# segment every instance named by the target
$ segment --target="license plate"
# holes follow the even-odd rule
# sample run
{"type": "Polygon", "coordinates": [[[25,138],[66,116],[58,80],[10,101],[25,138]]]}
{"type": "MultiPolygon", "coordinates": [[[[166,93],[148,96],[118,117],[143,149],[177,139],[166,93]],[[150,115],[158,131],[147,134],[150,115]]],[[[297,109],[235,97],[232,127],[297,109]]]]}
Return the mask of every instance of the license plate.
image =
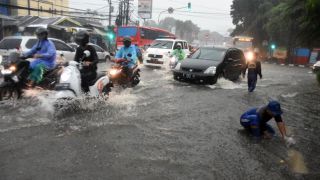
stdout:
{"type": "Polygon", "coordinates": [[[58,90],[66,90],[70,88],[70,83],[60,83],[58,84],[57,84],[55,88],[58,90]]]}
{"type": "Polygon", "coordinates": [[[158,61],[158,59],[151,59],[151,62],[157,63],[158,61]]]}

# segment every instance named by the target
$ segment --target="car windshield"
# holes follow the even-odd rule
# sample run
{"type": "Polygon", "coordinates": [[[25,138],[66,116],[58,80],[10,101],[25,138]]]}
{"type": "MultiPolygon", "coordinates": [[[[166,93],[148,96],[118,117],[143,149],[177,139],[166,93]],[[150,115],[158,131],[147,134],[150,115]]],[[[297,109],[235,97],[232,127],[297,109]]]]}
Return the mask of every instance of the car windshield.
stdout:
{"type": "Polygon", "coordinates": [[[191,57],[191,58],[196,59],[205,60],[220,61],[222,60],[224,55],[226,51],[226,49],[212,48],[199,48],[191,57]]]}
{"type": "Polygon", "coordinates": [[[26,48],[30,49],[39,41],[36,39],[29,39],[26,44],[26,48]]]}
{"type": "Polygon", "coordinates": [[[152,43],[150,48],[154,48],[167,49],[172,49],[173,43],[172,41],[163,41],[157,40],[152,43]]]}
{"type": "Polygon", "coordinates": [[[0,43],[0,49],[13,49],[20,48],[20,46],[22,39],[3,39],[0,43]]]}

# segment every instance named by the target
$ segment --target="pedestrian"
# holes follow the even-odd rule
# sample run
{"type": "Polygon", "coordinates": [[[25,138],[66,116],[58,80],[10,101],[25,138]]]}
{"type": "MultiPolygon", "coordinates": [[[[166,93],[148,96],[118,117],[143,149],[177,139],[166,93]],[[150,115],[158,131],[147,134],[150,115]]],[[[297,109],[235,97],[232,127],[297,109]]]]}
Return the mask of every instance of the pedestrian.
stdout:
{"type": "Polygon", "coordinates": [[[240,120],[240,124],[251,134],[256,138],[260,138],[261,136],[266,139],[270,139],[274,136],[275,132],[271,125],[270,126],[267,122],[273,118],[274,118],[277,124],[277,126],[280,132],[283,139],[287,141],[288,139],[286,132],[286,129],[285,124],[281,116],[283,112],[282,112],[280,104],[278,101],[272,100],[267,105],[257,108],[252,108],[247,111],[243,114],[241,115],[240,120]]]}
{"type": "Polygon", "coordinates": [[[247,68],[248,70],[247,78],[248,80],[248,90],[249,92],[253,92],[255,90],[257,82],[257,77],[259,74],[261,80],[262,78],[261,62],[259,61],[258,60],[258,52],[252,53],[253,52],[249,52],[249,54],[247,57],[247,62],[246,67],[243,72],[243,79],[245,76],[247,68]]]}

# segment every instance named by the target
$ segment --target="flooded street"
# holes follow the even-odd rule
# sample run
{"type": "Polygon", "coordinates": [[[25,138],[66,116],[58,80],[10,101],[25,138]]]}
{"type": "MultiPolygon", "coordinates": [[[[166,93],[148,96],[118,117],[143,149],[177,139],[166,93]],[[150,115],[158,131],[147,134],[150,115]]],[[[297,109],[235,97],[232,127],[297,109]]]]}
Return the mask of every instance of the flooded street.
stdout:
{"type": "MultiPolygon", "coordinates": [[[[112,92],[108,100],[80,98],[72,104],[72,108],[55,112],[54,99],[50,98],[50,92],[42,92],[28,91],[25,98],[17,102],[5,102],[0,104],[0,179],[9,180],[40,180],[44,179],[83,180],[117,179],[130,180],[150,179],[171,180],[253,179],[320,179],[320,90],[315,78],[309,68],[291,67],[267,64],[262,65],[263,80],[258,80],[256,92],[248,94],[246,78],[237,84],[220,78],[217,84],[211,86],[190,84],[174,81],[171,73],[164,70],[155,70],[142,67],[142,82],[134,89],[116,90],[112,92]],[[274,120],[270,121],[276,132],[276,137],[271,140],[253,141],[243,130],[239,123],[239,116],[250,107],[255,107],[266,104],[271,99],[280,100],[284,113],[283,117],[290,133],[297,143],[289,146],[282,141],[274,120]]],[[[105,69],[106,64],[100,64],[100,69],[105,69]]]]}

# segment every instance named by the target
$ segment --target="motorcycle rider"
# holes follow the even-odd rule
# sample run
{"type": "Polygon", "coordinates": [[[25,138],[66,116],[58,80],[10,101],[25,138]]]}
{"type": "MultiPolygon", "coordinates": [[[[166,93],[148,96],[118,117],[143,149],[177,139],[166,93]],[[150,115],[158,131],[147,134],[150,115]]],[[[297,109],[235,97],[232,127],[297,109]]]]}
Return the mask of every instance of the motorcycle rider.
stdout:
{"type": "Polygon", "coordinates": [[[124,66],[124,71],[129,79],[131,78],[133,69],[136,65],[137,61],[137,56],[136,47],[133,45],[131,45],[132,42],[130,37],[128,36],[127,36],[123,38],[123,42],[124,46],[119,50],[117,52],[115,58],[117,60],[121,59],[125,59],[129,62],[126,62],[122,63],[123,68],[124,66]]]}
{"type": "Polygon", "coordinates": [[[76,48],[76,52],[74,60],[80,63],[83,62],[83,67],[80,71],[81,75],[81,83],[82,89],[85,93],[90,91],[89,90],[89,86],[91,86],[93,82],[93,80],[95,80],[97,76],[97,69],[98,57],[96,51],[94,47],[88,44],[89,42],[89,32],[83,30],[78,32],[75,35],[75,42],[79,45],[77,49],[76,48]],[[86,51],[87,49],[90,53],[90,57],[85,57],[84,51],[86,51]]]}
{"type": "Polygon", "coordinates": [[[182,49],[182,46],[179,42],[176,46],[176,48],[174,50],[172,55],[176,57],[177,57],[178,61],[184,60],[186,58],[186,54],[185,53],[182,49]]]}
{"type": "Polygon", "coordinates": [[[270,126],[267,122],[273,118],[274,118],[276,122],[283,139],[286,140],[287,137],[285,125],[281,116],[283,112],[282,112],[280,104],[278,101],[272,100],[265,106],[263,106],[259,108],[253,108],[245,112],[240,118],[240,124],[247,130],[255,137],[260,137],[262,136],[267,139],[270,139],[275,133],[274,129],[270,126]]]}
{"type": "Polygon", "coordinates": [[[243,77],[245,77],[246,70],[248,69],[248,76],[247,74],[248,82],[248,90],[249,92],[253,92],[256,87],[257,81],[257,77],[259,74],[260,78],[261,79],[262,79],[261,64],[261,62],[257,60],[258,56],[258,52],[256,49],[252,55],[253,56],[252,59],[248,59],[247,62],[246,68],[243,71],[243,77]]]}
{"type": "Polygon", "coordinates": [[[31,87],[36,83],[40,83],[43,77],[43,75],[46,70],[50,70],[54,68],[56,64],[56,49],[52,41],[48,39],[48,31],[46,28],[40,27],[36,29],[35,33],[37,37],[38,41],[31,49],[31,50],[23,54],[23,56],[27,57],[34,56],[32,57],[36,59],[35,60],[31,62],[30,67],[31,73],[29,77],[29,81],[28,86],[31,87]]]}

